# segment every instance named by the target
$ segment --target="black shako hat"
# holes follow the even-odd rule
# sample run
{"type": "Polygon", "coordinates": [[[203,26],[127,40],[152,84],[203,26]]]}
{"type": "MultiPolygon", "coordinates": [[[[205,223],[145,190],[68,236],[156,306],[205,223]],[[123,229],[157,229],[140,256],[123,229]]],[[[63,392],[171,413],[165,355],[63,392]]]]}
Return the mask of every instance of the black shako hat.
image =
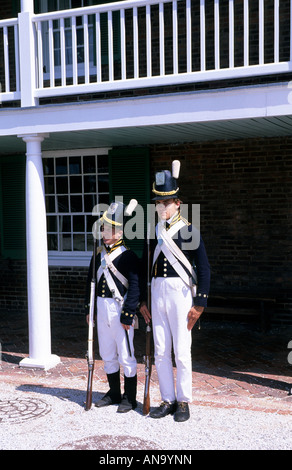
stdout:
{"type": "Polygon", "coordinates": [[[178,198],[179,188],[177,184],[177,180],[179,176],[180,168],[180,161],[174,160],[172,163],[172,173],[168,170],[164,170],[160,171],[155,174],[155,181],[153,184],[152,192],[156,195],[152,200],[163,200],[173,198],[178,198]]]}
{"type": "Polygon", "coordinates": [[[107,209],[97,223],[102,224],[106,223],[113,226],[118,228],[122,228],[135,209],[138,203],[136,199],[132,199],[127,206],[120,201],[113,201],[110,205],[108,209],[107,209]]]}

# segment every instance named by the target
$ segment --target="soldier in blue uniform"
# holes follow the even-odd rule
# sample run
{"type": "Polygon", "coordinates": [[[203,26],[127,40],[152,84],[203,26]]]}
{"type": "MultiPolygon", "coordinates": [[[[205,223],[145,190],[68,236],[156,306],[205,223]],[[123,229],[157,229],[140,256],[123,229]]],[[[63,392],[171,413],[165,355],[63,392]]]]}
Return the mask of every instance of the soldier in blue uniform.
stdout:
{"type": "MultiPolygon", "coordinates": [[[[169,414],[174,414],[175,421],[185,421],[190,418],[189,405],[192,399],[192,386],[191,331],[207,304],[210,281],[210,268],[204,244],[199,232],[195,227],[181,216],[180,210],[179,189],[177,185],[177,180],[179,173],[180,161],[175,161],[171,172],[167,170],[156,173],[155,182],[153,186],[154,198],[159,219],[156,229],[155,240],[151,240],[150,247],[152,259],[151,300],[151,316],[145,301],[140,303],[140,311],[147,323],[152,316],[153,333],[155,350],[155,363],[158,376],[162,403],[149,413],[152,418],[161,418],[169,414]],[[174,352],[177,371],[175,390],[172,362],[172,346],[174,352]]],[[[143,299],[147,298],[141,289],[143,299]]],[[[144,269],[148,263],[142,262],[144,269]]]]}
{"type": "MultiPolygon", "coordinates": [[[[110,390],[94,406],[102,407],[114,404],[119,404],[117,412],[126,412],[136,408],[137,374],[137,363],[134,353],[133,343],[134,331],[134,322],[136,310],[139,300],[139,262],[136,254],[125,246],[123,238],[123,227],[128,217],[137,205],[137,201],[132,200],[127,209],[122,202],[113,202],[100,219],[103,245],[97,249],[96,265],[97,269],[97,329],[100,355],[104,362],[104,369],[107,375],[110,390]],[[124,393],[121,395],[120,374],[120,366],[123,366],[124,378],[124,393]]],[[[88,314],[90,294],[90,284],[92,269],[92,259],[91,261],[88,276],[86,292],[86,313],[88,322],[88,314]]]]}

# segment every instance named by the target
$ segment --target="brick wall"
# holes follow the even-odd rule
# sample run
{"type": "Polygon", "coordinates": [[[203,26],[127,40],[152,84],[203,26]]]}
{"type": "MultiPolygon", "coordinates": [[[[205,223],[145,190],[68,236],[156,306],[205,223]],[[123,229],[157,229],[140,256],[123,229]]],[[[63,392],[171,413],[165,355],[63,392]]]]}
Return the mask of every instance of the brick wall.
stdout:
{"type": "Polygon", "coordinates": [[[164,168],[170,168],[171,160],[178,157],[182,162],[180,184],[182,191],[181,197],[184,203],[199,203],[201,208],[201,230],[207,249],[212,272],[211,292],[245,292],[274,295],[277,299],[277,320],[292,322],[291,299],[292,271],[291,262],[292,234],[292,188],[291,184],[292,170],[292,138],[259,139],[178,145],[154,146],[151,153],[154,171],[164,168]]]}
{"type": "Polygon", "coordinates": [[[27,289],[26,262],[18,260],[2,259],[0,257],[0,310],[22,311],[27,309],[27,289]]]}
{"type": "MultiPolygon", "coordinates": [[[[171,160],[181,159],[180,189],[184,204],[199,203],[201,207],[201,231],[207,250],[212,272],[211,292],[245,292],[274,295],[277,300],[275,323],[292,323],[292,296],[291,292],[292,278],[291,258],[292,238],[292,138],[255,139],[172,145],[155,145],[150,147],[152,179],[155,171],[171,167],[171,160]]],[[[51,311],[60,311],[66,313],[82,313],[87,269],[75,268],[56,268],[50,267],[51,311]]],[[[15,310],[27,309],[26,288],[26,262],[0,260],[0,308],[15,310]]]]}
{"type": "Polygon", "coordinates": [[[49,267],[50,284],[51,310],[57,312],[63,312],[64,314],[71,313],[84,313],[84,296],[88,270],[87,268],[63,267],[49,267]]]}
{"type": "MultiPolygon", "coordinates": [[[[84,295],[87,276],[87,268],[59,267],[49,267],[50,296],[50,306],[51,312],[61,312],[65,314],[79,314],[84,312],[84,295]]],[[[0,259],[0,310],[13,311],[27,311],[27,284],[26,261],[0,259]]]]}

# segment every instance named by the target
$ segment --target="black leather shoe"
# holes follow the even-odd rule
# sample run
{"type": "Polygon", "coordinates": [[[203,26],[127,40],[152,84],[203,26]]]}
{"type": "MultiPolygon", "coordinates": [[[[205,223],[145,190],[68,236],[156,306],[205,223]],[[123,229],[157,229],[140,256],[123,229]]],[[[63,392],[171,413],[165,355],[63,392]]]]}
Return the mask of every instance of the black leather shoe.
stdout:
{"type": "Polygon", "coordinates": [[[117,412],[121,413],[125,413],[137,407],[137,405],[136,401],[132,402],[129,399],[126,394],[124,394],[121,402],[118,407],[117,412]]]}
{"type": "Polygon", "coordinates": [[[98,407],[103,407],[108,406],[113,404],[113,402],[110,396],[108,395],[106,395],[103,397],[95,403],[95,406],[98,407]]]}
{"type": "Polygon", "coordinates": [[[174,416],[174,420],[178,422],[182,422],[187,421],[190,417],[189,407],[187,402],[178,402],[177,405],[177,409],[174,416]]]}
{"type": "Polygon", "coordinates": [[[169,414],[173,414],[175,411],[176,407],[176,403],[171,403],[163,401],[160,405],[160,406],[156,408],[152,411],[149,413],[150,417],[158,419],[166,416],[169,414]]]}
{"type": "Polygon", "coordinates": [[[121,401],[121,399],[119,399],[113,400],[110,395],[106,394],[106,395],[96,402],[95,405],[97,407],[102,407],[109,406],[115,404],[119,404],[121,401]]]}

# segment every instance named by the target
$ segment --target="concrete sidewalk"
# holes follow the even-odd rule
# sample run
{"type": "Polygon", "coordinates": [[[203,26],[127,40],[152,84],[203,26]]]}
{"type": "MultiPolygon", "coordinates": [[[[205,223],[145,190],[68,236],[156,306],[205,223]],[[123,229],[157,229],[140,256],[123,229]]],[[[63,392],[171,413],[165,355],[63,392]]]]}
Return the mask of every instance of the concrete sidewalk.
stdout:
{"type": "MultiPolygon", "coordinates": [[[[201,330],[193,330],[193,397],[190,420],[184,423],[175,423],[171,415],[158,421],[142,415],[144,379],[143,357],[145,345],[145,337],[143,329],[135,331],[135,351],[138,362],[138,408],[124,415],[117,414],[115,406],[104,409],[92,408],[89,412],[84,411],[87,377],[87,363],[85,357],[87,346],[87,328],[83,316],[69,315],[52,315],[52,353],[61,357],[61,363],[49,371],[19,368],[19,361],[28,354],[27,318],[23,315],[0,313],[1,322],[0,335],[2,350],[0,408],[0,449],[56,449],[149,450],[244,449],[292,449],[291,427],[292,397],[290,393],[292,385],[292,367],[288,362],[288,344],[292,337],[292,328],[278,328],[262,334],[254,323],[222,322],[201,321],[201,330]]],[[[102,362],[96,353],[93,401],[97,400],[108,388],[102,362]]],[[[154,365],[151,378],[151,407],[161,403],[156,371],[154,365]]]]}

